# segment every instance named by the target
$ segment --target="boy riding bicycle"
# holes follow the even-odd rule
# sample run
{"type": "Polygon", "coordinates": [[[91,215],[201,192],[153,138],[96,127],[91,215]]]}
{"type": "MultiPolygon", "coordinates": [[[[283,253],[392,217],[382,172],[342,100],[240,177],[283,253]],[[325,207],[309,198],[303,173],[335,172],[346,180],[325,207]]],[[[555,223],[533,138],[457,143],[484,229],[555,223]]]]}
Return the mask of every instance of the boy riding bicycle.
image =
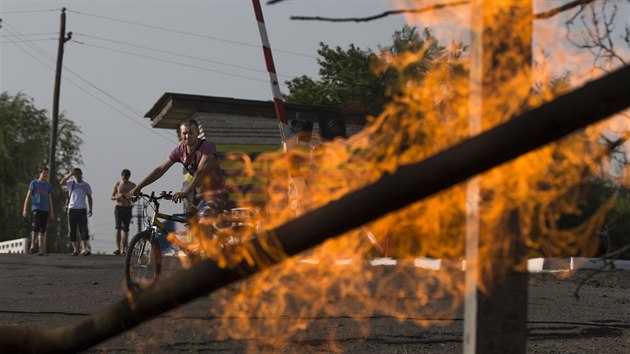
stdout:
{"type": "MultiPolygon", "coordinates": [[[[176,203],[181,201],[194,199],[200,194],[202,199],[199,208],[212,212],[216,212],[226,209],[228,205],[229,193],[225,187],[225,181],[221,170],[215,143],[199,138],[199,125],[194,119],[186,119],[179,124],[181,143],[171,151],[167,159],[162,162],[133,188],[126,195],[130,198],[136,196],[145,187],[158,180],[176,163],[180,162],[192,177],[189,183],[182,191],[174,193],[172,200],[176,203]]],[[[198,205],[194,201],[192,205],[198,205]]]]}

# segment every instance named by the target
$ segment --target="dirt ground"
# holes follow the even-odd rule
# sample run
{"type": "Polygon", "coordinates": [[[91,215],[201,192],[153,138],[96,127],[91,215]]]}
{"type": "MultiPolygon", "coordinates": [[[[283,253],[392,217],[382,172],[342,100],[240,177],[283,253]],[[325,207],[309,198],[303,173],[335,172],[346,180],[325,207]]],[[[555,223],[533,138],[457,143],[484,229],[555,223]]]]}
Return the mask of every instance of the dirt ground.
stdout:
{"type": "MultiPolygon", "coordinates": [[[[131,330],[88,349],[86,353],[130,353],[217,352],[238,353],[242,352],[279,353],[462,353],[463,317],[461,307],[450,314],[439,309],[449,305],[433,302],[428,304],[430,316],[421,314],[394,316],[363,308],[365,293],[351,293],[343,297],[328,299],[328,307],[336,309],[307,319],[300,317],[299,312],[286,311],[279,321],[288,328],[293,325],[303,326],[279,346],[268,345],[275,331],[255,335],[238,336],[228,335],[244,324],[264,327],[269,319],[255,317],[233,318],[217,316],[216,307],[222,301],[234,296],[234,291],[224,289],[168,312],[131,330]]],[[[630,353],[630,270],[605,271],[595,274],[591,271],[530,274],[529,283],[527,353],[630,353]]],[[[56,328],[72,323],[122,299],[125,293],[123,285],[123,257],[96,255],[88,257],[74,257],[54,254],[46,257],[0,254],[0,325],[56,328]]],[[[380,293],[377,303],[390,304],[401,300],[399,292],[380,293]]],[[[384,267],[379,276],[399,276],[390,268],[384,267]]],[[[309,305],[295,301],[294,309],[309,305]]],[[[173,275],[178,265],[171,263],[169,268],[173,275]]],[[[404,285],[406,280],[398,279],[404,285]]]]}

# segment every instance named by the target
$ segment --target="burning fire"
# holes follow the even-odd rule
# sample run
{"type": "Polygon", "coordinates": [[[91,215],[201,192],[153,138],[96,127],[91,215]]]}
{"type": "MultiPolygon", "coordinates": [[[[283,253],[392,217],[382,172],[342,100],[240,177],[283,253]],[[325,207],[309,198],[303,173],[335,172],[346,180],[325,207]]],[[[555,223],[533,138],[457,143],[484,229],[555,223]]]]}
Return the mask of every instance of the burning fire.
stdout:
{"type": "MultiPolygon", "coordinates": [[[[353,312],[359,332],[369,331],[361,317],[378,313],[427,325],[432,315],[454,318],[463,298],[462,269],[447,266],[439,271],[425,271],[409,265],[417,257],[430,257],[445,260],[461,260],[465,253],[466,205],[466,185],[461,184],[388,215],[263,272],[240,286],[232,298],[221,297],[216,315],[226,319],[221,333],[230,338],[269,338],[269,342],[279,345],[291,338],[298,338],[318,316],[353,312]],[[376,256],[394,257],[400,263],[395,267],[373,267],[367,262],[376,256]],[[383,301],[383,294],[395,294],[396,302],[383,301]],[[282,317],[291,310],[291,320],[282,317]],[[350,311],[346,299],[353,302],[350,311]]],[[[472,55],[466,46],[453,43],[443,57],[437,59],[421,81],[406,81],[381,115],[370,118],[366,128],[352,137],[321,143],[315,148],[297,148],[289,151],[264,154],[246,164],[258,163],[266,166],[267,202],[264,212],[255,216],[255,222],[262,230],[271,230],[303,213],[313,210],[371,183],[403,165],[418,162],[470,137],[471,119],[470,98],[479,90],[470,79],[472,55]]],[[[593,255],[599,245],[595,232],[603,222],[608,206],[603,206],[583,224],[567,228],[559,223],[564,216],[579,215],[588,180],[600,175],[607,154],[600,137],[627,128],[623,120],[611,119],[532,152],[481,175],[479,200],[481,245],[477,262],[482,265],[491,260],[496,272],[503,271],[496,261],[512,265],[513,248],[524,246],[523,259],[545,256],[593,255]]],[[[552,47],[554,58],[533,53],[534,61],[521,66],[521,52],[504,53],[503,60],[516,60],[518,65],[481,63],[483,67],[506,71],[493,73],[503,81],[501,90],[483,97],[483,114],[478,133],[499,125],[521,112],[537,107],[578,85],[585,72],[593,68],[584,60],[569,76],[560,81],[556,69],[563,64],[565,43],[552,47]]],[[[225,238],[207,238],[210,219],[191,224],[200,241],[195,245],[223,266],[228,267],[244,260],[253,265],[263,260],[248,244],[227,243],[225,238]]],[[[411,25],[434,27],[430,19],[436,19],[437,38],[447,26],[451,33],[469,33],[471,4],[407,16],[411,25]]],[[[543,42],[536,38],[542,26],[547,32],[552,22],[555,32],[563,30],[561,21],[533,22],[532,33],[516,31],[532,19],[524,19],[510,31],[499,23],[501,41],[543,42]]],[[[383,62],[400,71],[421,59],[424,51],[397,57],[385,52],[383,62]]],[[[486,7],[491,3],[493,13],[483,19],[499,18],[515,3],[510,1],[484,1],[486,7]]],[[[271,238],[264,240],[268,256],[284,259],[282,249],[271,238]]],[[[398,8],[415,8],[427,5],[427,1],[403,1],[398,8]]],[[[255,228],[244,228],[241,237],[247,239],[255,232],[255,228]]],[[[253,178],[253,168],[244,169],[242,178],[253,178]]],[[[481,56],[483,61],[492,60],[490,56],[481,56]]],[[[490,285],[482,279],[482,289],[490,285]]]]}

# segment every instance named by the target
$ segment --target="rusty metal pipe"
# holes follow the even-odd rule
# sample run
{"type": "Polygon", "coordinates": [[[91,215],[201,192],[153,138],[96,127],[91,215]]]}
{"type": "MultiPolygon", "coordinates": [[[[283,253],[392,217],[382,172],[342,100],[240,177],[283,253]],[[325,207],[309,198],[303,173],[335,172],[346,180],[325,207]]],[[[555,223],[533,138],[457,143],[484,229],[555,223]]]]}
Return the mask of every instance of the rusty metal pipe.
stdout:
{"type": "MultiPolygon", "coordinates": [[[[329,238],[334,237],[465,180],[477,174],[499,165],[630,107],[630,66],[626,66],[538,108],[514,118],[508,122],[467,140],[418,163],[401,167],[395,173],[385,176],[375,183],[289,222],[272,231],[288,255],[294,255],[317,245],[329,238]]],[[[105,308],[85,319],[63,327],[51,329],[35,329],[26,327],[0,326],[0,352],[49,353],[65,353],[81,351],[191,300],[254,274],[258,270],[242,265],[234,269],[220,269],[212,260],[205,260],[174,277],[162,280],[153,287],[105,308]]],[[[282,261],[269,258],[269,264],[282,261]]],[[[253,245],[263,251],[256,240],[253,245]]]]}

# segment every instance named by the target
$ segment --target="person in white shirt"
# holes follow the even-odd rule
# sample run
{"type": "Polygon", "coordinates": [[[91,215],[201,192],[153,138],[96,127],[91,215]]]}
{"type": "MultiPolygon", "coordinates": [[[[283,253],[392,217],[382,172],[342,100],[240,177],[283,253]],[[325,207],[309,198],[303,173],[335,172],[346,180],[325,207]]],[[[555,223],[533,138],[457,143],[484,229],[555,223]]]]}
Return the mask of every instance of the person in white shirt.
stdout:
{"type": "Polygon", "coordinates": [[[75,168],[62,178],[60,184],[69,190],[68,213],[69,235],[73,250],[71,254],[72,256],[80,255],[87,256],[91,254],[89,244],[88,217],[92,217],[92,208],[93,204],[91,187],[82,177],[82,172],[80,168],[75,168]],[[77,228],[81,238],[81,251],[80,253],[77,244],[77,228]]]}

